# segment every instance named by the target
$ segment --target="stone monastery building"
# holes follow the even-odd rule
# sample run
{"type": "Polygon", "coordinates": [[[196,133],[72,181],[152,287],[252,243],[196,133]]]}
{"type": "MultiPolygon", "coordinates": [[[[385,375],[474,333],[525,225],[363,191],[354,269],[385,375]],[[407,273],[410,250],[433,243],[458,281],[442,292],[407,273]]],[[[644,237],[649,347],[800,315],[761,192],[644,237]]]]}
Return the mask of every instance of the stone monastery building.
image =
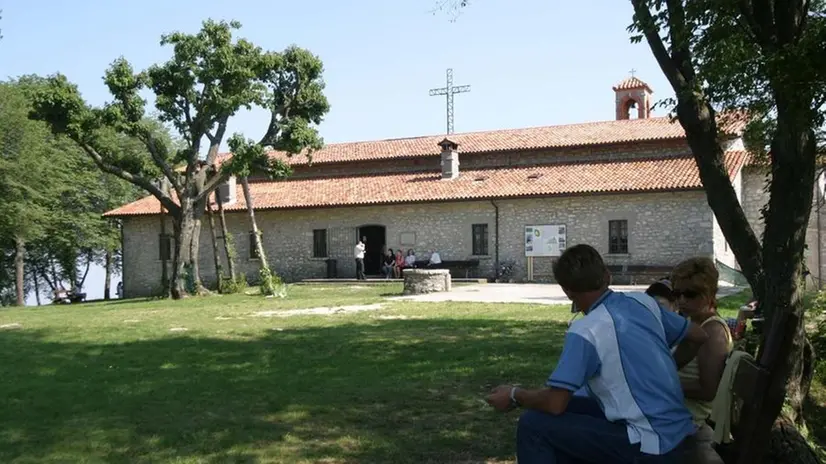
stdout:
{"type": "MultiPolygon", "coordinates": [[[[332,276],[355,278],[354,247],[358,237],[367,237],[366,272],[378,275],[381,247],[415,251],[419,260],[425,260],[436,250],[444,261],[463,261],[471,268],[452,271],[453,277],[494,277],[498,263],[513,263],[514,280],[552,281],[551,264],[562,248],[579,243],[589,243],[601,252],[614,273],[614,281],[646,283],[687,257],[705,255],[716,259],[723,275],[738,266],[706,201],[697,170],[680,124],[663,117],[650,117],[651,88],[633,76],[614,86],[616,102],[616,120],[555,126],[399,139],[330,144],[313,154],[311,166],[303,155],[290,158],[295,174],[285,181],[250,180],[256,215],[271,267],[287,281],[332,276]]],[[[159,201],[150,196],[106,213],[123,219],[123,280],[125,297],[147,296],[159,288],[161,255],[172,248],[159,234],[159,201]]],[[[761,232],[760,208],[766,203],[765,171],[751,165],[739,134],[743,127],[722,127],[728,146],[726,164],[732,183],[757,234],[761,232]]],[[[241,189],[232,179],[224,192],[230,233],[234,235],[238,268],[254,282],[258,269],[241,189]]],[[[813,278],[820,279],[824,244],[817,211],[812,210],[808,263],[813,278]]],[[[209,224],[205,221],[200,240],[200,272],[207,286],[215,281],[209,224]]]]}

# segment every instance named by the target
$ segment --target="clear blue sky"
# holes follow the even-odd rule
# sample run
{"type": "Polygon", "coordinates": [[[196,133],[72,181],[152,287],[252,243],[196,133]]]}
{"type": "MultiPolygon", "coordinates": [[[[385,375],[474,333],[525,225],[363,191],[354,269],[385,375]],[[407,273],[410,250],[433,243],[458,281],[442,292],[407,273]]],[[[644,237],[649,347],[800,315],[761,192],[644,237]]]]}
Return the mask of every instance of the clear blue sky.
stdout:
{"type": "MultiPolygon", "coordinates": [[[[323,59],[331,110],[320,129],[326,143],[414,136],[443,133],[445,125],[445,98],[428,96],[428,89],[444,86],[445,68],[454,68],[454,85],[471,85],[471,92],[455,96],[455,131],[460,132],[549,125],[614,119],[614,101],[611,86],[627,76],[631,68],[655,90],[655,101],[672,94],[646,44],[631,45],[626,28],[633,17],[630,1],[582,0],[576,3],[557,0],[475,0],[454,19],[448,12],[432,12],[438,0],[321,0],[295,1],[233,0],[145,0],[141,2],[31,0],[27,1],[0,0],[2,39],[0,43],[0,72],[4,77],[61,72],[78,85],[87,101],[99,106],[110,98],[101,78],[105,69],[116,57],[125,56],[137,70],[168,58],[170,51],[158,45],[161,34],[174,31],[196,32],[205,18],[241,21],[240,35],[267,49],[280,50],[292,43],[309,49],[323,59]]],[[[231,122],[229,133],[237,131],[257,140],[267,123],[264,112],[241,114],[231,122]]],[[[86,288],[91,298],[102,295],[102,270],[91,272],[86,288]]]]}

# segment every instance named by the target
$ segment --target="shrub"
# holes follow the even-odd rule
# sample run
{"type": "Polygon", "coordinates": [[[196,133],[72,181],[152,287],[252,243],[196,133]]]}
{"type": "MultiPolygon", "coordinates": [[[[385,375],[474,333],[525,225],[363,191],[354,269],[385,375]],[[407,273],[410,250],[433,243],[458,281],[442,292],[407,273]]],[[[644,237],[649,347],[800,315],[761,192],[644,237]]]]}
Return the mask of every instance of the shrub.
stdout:
{"type": "Polygon", "coordinates": [[[223,294],[230,294],[241,293],[247,288],[248,284],[245,275],[241,274],[236,277],[235,282],[229,277],[223,277],[222,283],[221,290],[223,294]]]}

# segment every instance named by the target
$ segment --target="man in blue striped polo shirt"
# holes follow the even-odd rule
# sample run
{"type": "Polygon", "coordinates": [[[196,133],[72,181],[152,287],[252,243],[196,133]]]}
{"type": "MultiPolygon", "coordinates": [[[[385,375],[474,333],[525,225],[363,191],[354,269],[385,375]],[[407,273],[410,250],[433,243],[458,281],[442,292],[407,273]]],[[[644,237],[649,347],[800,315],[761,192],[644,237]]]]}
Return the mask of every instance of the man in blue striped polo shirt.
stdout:
{"type": "Polygon", "coordinates": [[[517,433],[518,464],[589,463],[634,463],[643,456],[646,463],[678,463],[682,461],[683,441],[695,432],[691,414],[686,408],[677,372],[678,368],[692,359],[707,337],[701,328],[678,315],[660,307],[656,301],[643,293],[620,293],[609,290],[610,275],[599,253],[589,245],[577,245],[566,250],[554,265],[554,277],[577,308],[584,309],[585,317],[573,323],[568,331],[559,362],[542,389],[530,390],[508,385],[497,387],[487,400],[496,409],[505,411],[521,406],[527,409],[520,418],[517,433]],[[587,392],[587,396],[573,395],[581,389],[587,392]],[[673,356],[669,349],[678,346],[673,356]]]}

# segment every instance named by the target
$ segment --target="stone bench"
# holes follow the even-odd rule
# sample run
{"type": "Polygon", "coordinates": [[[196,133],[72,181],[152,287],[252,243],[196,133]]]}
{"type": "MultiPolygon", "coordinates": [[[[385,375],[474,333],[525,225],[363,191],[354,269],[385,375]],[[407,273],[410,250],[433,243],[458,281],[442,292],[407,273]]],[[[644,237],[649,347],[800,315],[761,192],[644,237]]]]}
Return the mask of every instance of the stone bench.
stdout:
{"type": "Polygon", "coordinates": [[[445,269],[408,269],[404,271],[404,295],[421,294],[449,291],[451,290],[451,278],[449,270],[445,269]]]}
{"type": "Polygon", "coordinates": [[[465,274],[465,278],[469,277],[472,270],[475,274],[480,264],[480,259],[468,259],[466,260],[444,260],[437,264],[430,264],[429,260],[417,260],[414,265],[414,268],[421,269],[440,269],[453,270],[458,273],[463,271],[465,274]]]}

